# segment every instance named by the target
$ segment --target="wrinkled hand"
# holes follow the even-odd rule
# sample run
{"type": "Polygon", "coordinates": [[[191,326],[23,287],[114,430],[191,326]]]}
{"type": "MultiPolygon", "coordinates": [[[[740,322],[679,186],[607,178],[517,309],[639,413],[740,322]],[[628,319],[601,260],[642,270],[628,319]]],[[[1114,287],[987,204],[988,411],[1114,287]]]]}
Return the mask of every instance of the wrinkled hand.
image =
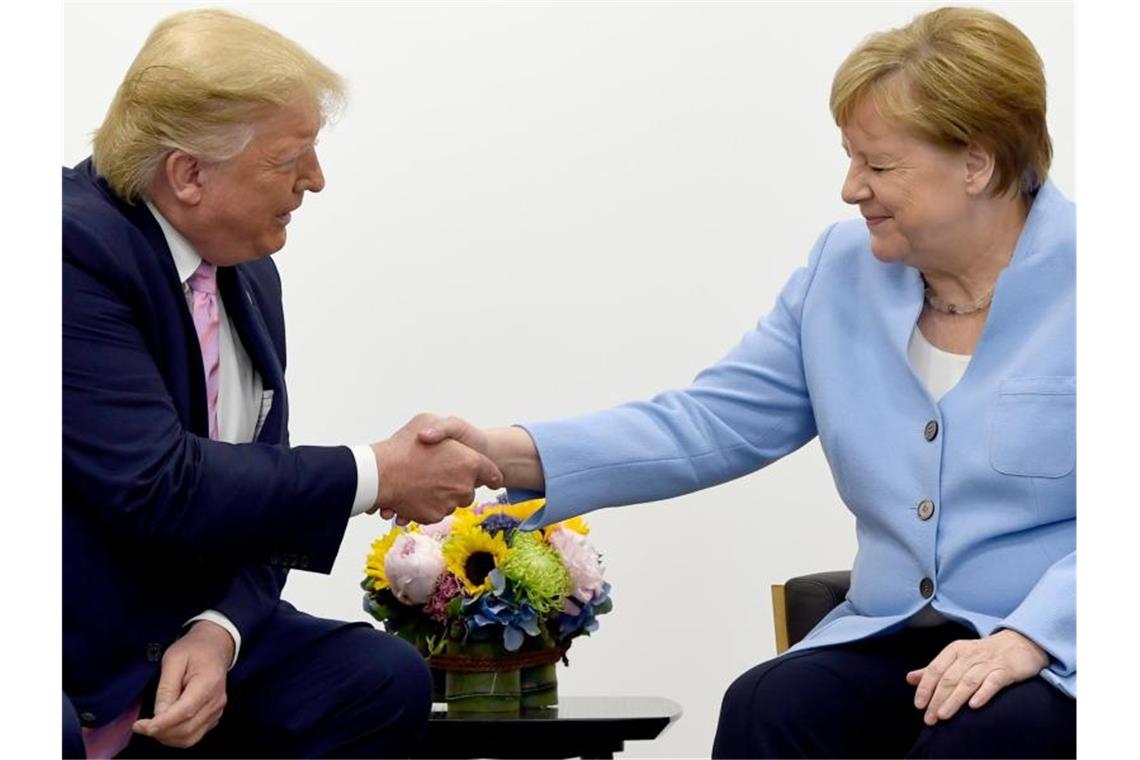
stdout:
{"type": "Polygon", "coordinates": [[[539,492],[545,490],[545,475],[535,442],[526,430],[516,426],[484,430],[475,427],[463,420],[453,416],[437,420],[418,434],[421,443],[432,445],[448,440],[455,440],[487,456],[499,469],[503,477],[503,486],[539,492]]]}
{"type": "Polygon", "coordinates": [[[199,621],[164,653],[155,699],[154,718],[137,720],[132,727],[134,732],[154,739],[164,745],[179,748],[190,748],[219,723],[226,703],[226,674],[234,655],[234,641],[226,630],[209,621],[199,621]]]}
{"type": "Polygon", "coordinates": [[[924,668],[909,672],[905,678],[910,685],[917,686],[914,703],[917,709],[925,709],[924,722],[928,725],[951,718],[967,700],[971,708],[979,709],[1003,688],[1035,676],[1048,665],[1049,656],[1031,640],[1016,631],[1005,629],[980,639],[955,641],[948,645],[924,668]]]}
{"type": "MultiPolygon", "coordinates": [[[[380,493],[372,511],[379,510],[386,519],[396,514],[401,524],[412,520],[424,524],[437,523],[460,506],[470,504],[475,499],[475,488],[482,486],[497,488],[503,484],[503,477],[498,467],[483,453],[458,440],[445,440],[438,444],[428,445],[419,440],[419,433],[439,424],[442,418],[428,414],[419,414],[389,439],[373,445],[380,473],[380,493]]],[[[473,439],[469,442],[478,445],[478,441],[473,439]]]]}
{"type": "Polygon", "coordinates": [[[452,416],[445,418],[435,418],[426,426],[418,432],[418,440],[422,443],[429,445],[434,445],[446,439],[452,439],[486,456],[491,457],[489,437],[483,430],[474,426],[460,418],[452,416]]]}

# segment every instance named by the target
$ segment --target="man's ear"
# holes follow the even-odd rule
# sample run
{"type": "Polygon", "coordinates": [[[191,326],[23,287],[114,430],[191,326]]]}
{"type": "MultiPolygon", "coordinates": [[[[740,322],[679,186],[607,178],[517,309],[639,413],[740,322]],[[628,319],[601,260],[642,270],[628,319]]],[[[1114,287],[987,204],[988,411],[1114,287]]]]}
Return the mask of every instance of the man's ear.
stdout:
{"type": "Polygon", "coordinates": [[[181,150],[176,149],[166,156],[164,163],[164,176],[167,184],[175,198],[186,205],[195,206],[201,202],[204,183],[204,168],[199,159],[181,150]]]}
{"type": "Polygon", "coordinates": [[[995,170],[995,160],[992,153],[979,145],[971,144],[966,147],[965,154],[965,179],[967,192],[972,195],[980,195],[987,190],[995,170]]]}

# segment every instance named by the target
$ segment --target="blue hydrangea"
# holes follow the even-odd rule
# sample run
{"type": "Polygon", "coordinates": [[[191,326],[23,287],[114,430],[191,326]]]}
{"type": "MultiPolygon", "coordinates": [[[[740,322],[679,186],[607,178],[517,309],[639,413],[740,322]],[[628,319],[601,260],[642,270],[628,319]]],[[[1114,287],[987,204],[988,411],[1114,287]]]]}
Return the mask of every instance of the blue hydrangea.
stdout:
{"type": "Polygon", "coordinates": [[[596,616],[612,610],[612,601],[609,595],[612,586],[605,581],[601,590],[595,593],[590,602],[583,604],[576,599],[573,602],[581,607],[578,615],[570,615],[563,612],[555,616],[551,623],[552,629],[559,641],[565,641],[578,635],[588,635],[600,627],[596,616]]]}
{"type": "Polygon", "coordinates": [[[509,588],[500,570],[494,569],[488,576],[492,582],[492,589],[476,598],[464,600],[463,605],[468,638],[474,640],[489,640],[501,632],[503,646],[508,651],[518,651],[527,636],[538,636],[541,632],[538,613],[529,603],[517,597],[509,588]]]}

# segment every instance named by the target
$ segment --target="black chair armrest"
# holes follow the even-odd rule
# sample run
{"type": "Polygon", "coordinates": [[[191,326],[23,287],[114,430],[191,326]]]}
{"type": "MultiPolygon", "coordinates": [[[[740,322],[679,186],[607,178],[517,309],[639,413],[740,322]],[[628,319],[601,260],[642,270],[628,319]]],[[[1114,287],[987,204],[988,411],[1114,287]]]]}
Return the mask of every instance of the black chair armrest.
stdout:
{"type": "Polygon", "coordinates": [[[773,586],[774,617],[776,626],[777,650],[781,652],[788,647],[800,641],[820,620],[845,599],[850,586],[850,571],[832,571],[801,576],[790,579],[782,586],[773,586]]]}

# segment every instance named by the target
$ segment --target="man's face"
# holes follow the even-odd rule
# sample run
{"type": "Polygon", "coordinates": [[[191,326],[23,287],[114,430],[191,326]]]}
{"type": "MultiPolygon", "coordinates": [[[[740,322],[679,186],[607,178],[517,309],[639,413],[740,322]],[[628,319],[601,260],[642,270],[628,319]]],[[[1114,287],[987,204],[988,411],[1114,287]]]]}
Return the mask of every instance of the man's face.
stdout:
{"type": "Polygon", "coordinates": [[[320,114],[311,106],[300,102],[277,110],[254,124],[254,136],[242,152],[227,161],[202,166],[202,199],[196,210],[194,244],[203,258],[217,265],[226,266],[262,258],[280,250],[286,242],[286,229],[293,211],[300,206],[305,192],[321,192],[325,182],[315,150],[317,135],[321,126],[320,114]]]}

